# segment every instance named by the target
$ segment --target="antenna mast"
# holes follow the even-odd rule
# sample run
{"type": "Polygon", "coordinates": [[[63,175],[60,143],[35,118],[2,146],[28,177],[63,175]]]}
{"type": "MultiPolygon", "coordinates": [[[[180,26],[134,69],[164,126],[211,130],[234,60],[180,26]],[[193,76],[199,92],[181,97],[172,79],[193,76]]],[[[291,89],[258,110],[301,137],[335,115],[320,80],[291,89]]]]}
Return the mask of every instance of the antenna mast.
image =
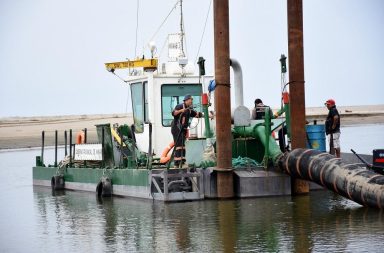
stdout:
{"type": "Polygon", "coordinates": [[[184,46],[184,29],[183,14],[183,10],[182,3],[183,5],[183,0],[180,0],[180,34],[181,50],[181,55],[182,53],[181,57],[185,57],[184,46]]]}

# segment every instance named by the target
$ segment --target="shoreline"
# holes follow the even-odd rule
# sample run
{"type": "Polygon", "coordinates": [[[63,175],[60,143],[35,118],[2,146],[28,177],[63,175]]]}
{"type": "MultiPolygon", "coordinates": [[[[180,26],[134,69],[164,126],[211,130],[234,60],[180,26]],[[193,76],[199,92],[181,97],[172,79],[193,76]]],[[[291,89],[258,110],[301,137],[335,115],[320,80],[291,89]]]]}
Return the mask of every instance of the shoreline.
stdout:
{"type": "MultiPolygon", "coordinates": [[[[97,143],[97,135],[95,125],[109,123],[114,124],[114,123],[131,125],[133,123],[132,112],[127,114],[108,114],[86,115],[50,116],[26,117],[14,117],[0,118],[0,151],[19,149],[28,149],[37,147],[41,147],[41,132],[45,130],[45,147],[54,146],[54,140],[55,130],[58,130],[58,146],[64,145],[64,131],[72,128],[73,134],[73,139],[75,141],[76,133],[82,129],[87,128],[87,138],[89,143],[97,143]]],[[[377,124],[384,124],[384,105],[376,105],[374,106],[344,106],[338,107],[341,118],[341,123],[342,127],[377,124]]],[[[325,107],[315,107],[313,108],[306,108],[306,118],[311,123],[316,119],[318,124],[324,124],[328,112],[325,107]]]]}
{"type": "Polygon", "coordinates": [[[24,149],[28,149],[36,147],[41,147],[42,144],[41,139],[42,131],[45,131],[45,147],[54,146],[55,140],[55,130],[58,130],[58,146],[64,145],[64,131],[68,131],[68,138],[69,136],[69,129],[72,129],[73,139],[74,141],[77,133],[82,129],[87,128],[87,138],[89,143],[97,143],[97,135],[95,125],[108,123],[129,124],[129,125],[133,123],[131,112],[129,114],[117,114],[95,115],[79,115],[61,116],[27,117],[12,117],[0,119],[0,150],[24,149]]]}

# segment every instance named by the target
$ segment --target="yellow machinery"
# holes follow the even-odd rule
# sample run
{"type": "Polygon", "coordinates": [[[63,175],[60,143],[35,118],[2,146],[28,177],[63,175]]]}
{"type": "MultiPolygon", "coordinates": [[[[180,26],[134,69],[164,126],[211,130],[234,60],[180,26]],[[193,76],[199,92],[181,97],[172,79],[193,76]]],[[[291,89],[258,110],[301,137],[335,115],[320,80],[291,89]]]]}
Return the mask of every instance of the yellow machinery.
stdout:
{"type": "Polygon", "coordinates": [[[145,71],[155,71],[157,68],[158,63],[158,59],[154,58],[150,58],[152,59],[143,59],[131,60],[119,62],[105,63],[105,65],[108,71],[113,72],[117,69],[132,68],[138,68],[142,67],[145,71]]]}

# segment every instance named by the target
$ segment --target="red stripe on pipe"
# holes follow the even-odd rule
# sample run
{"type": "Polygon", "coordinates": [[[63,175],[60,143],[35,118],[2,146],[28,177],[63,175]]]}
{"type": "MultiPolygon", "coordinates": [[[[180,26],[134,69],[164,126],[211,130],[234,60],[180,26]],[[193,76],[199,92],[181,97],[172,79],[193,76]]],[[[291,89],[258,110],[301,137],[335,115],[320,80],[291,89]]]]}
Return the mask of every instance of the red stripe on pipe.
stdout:
{"type": "Polygon", "coordinates": [[[300,162],[303,155],[313,150],[309,149],[307,150],[305,150],[299,157],[296,162],[296,170],[300,177],[302,177],[299,167],[300,162]]]}
{"type": "Polygon", "coordinates": [[[349,199],[353,199],[352,198],[351,194],[349,190],[350,180],[347,180],[347,186],[346,186],[348,197],[349,195],[349,199]]]}
{"type": "Polygon", "coordinates": [[[361,199],[364,206],[368,206],[366,204],[366,202],[364,198],[364,192],[365,191],[361,190],[361,199]]]}
{"type": "Polygon", "coordinates": [[[340,158],[333,158],[331,159],[327,161],[326,161],[321,169],[320,174],[320,180],[322,185],[325,186],[324,182],[323,181],[323,173],[325,168],[328,163],[331,163],[336,160],[340,158]]]}
{"type": "Polygon", "coordinates": [[[288,153],[288,157],[286,159],[285,163],[285,167],[288,173],[288,174],[292,175],[291,174],[288,164],[289,158],[291,153],[288,153]]]}
{"type": "Polygon", "coordinates": [[[312,175],[311,171],[313,162],[321,157],[325,155],[329,155],[326,153],[321,153],[321,154],[314,156],[312,160],[311,158],[311,160],[308,167],[308,174],[311,181],[313,181],[312,175]]]}
{"type": "Polygon", "coordinates": [[[335,192],[339,194],[339,193],[336,186],[337,177],[336,176],[333,182],[333,185],[335,192]]]}

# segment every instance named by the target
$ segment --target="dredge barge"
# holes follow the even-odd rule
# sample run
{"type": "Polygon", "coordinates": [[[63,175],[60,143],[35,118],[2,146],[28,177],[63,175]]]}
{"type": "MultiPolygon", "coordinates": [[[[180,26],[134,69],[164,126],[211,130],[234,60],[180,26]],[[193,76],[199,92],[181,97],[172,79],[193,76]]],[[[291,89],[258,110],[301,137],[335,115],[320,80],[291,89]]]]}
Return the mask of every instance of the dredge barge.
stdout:
{"type": "MultiPolygon", "coordinates": [[[[78,133],[75,144],[72,129],[65,136],[65,151],[69,146],[69,153],[59,163],[57,159],[57,131],[55,164],[46,166],[44,159],[44,131],[42,135],[42,154],[36,158],[36,164],[33,168],[33,185],[50,186],[54,190],[69,189],[96,192],[98,196],[106,197],[114,195],[166,201],[201,200],[207,198],[276,196],[292,194],[292,179],[299,178],[312,181],[363,205],[380,208],[384,207],[384,176],[373,172],[355,164],[348,164],[342,160],[325,153],[325,141],[324,126],[318,125],[307,126],[307,138],[302,138],[310,149],[294,149],[290,151],[285,147],[292,140],[293,148],[297,147],[298,133],[305,132],[305,125],[298,128],[297,107],[300,103],[295,86],[290,92],[297,94],[291,97],[288,91],[290,83],[299,82],[282,83],[282,107],[273,116],[269,107],[265,108],[265,118],[260,120],[252,120],[250,111],[243,103],[242,71],[239,62],[224,55],[229,46],[225,42],[225,27],[227,6],[218,4],[215,14],[215,52],[219,51],[217,60],[215,77],[205,75],[204,58],[199,59],[199,74],[195,74],[193,66],[186,58],[183,50],[184,32],[168,36],[169,61],[161,64],[158,59],[154,57],[155,47],[151,46],[151,57],[105,64],[108,71],[114,74],[121,69],[129,69],[129,77],[123,81],[130,87],[134,123],[132,125],[102,124],[96,126],[98,138],[97,143],[87,143],[87,132],[78,133]],[[170,128],[173,118],[171,112],[187,93],[191,95],[195,105],[193,109],[204,114],[204,120],[195,119],[190,122],[188,138],[185,143],[187,167],[173,168],[173,140],[170,128]],[[229,75],[217,70],[223,64],[231,65],[234,71],[235,108],[233,112],[231,125],[231,111],[222,108],[228,108],[227,101],[230,88],[225,80],[229,75]],[[280,130],[287,133],[280,136],[281,146],[277,145],[276,138],[273,134],[280,130]],[[215,113],[215,120],[209,117],[211,111],[215,113]],[[221,63],[218,59],[229,60],[221,63]],[[314,135],[311,129],[317,129],[314,135]]],[[[286,74],[286,56],[280,58],[282,77],[286,74]]],[[[300,119],[305,119],[305,114],[300,119]]]]}

